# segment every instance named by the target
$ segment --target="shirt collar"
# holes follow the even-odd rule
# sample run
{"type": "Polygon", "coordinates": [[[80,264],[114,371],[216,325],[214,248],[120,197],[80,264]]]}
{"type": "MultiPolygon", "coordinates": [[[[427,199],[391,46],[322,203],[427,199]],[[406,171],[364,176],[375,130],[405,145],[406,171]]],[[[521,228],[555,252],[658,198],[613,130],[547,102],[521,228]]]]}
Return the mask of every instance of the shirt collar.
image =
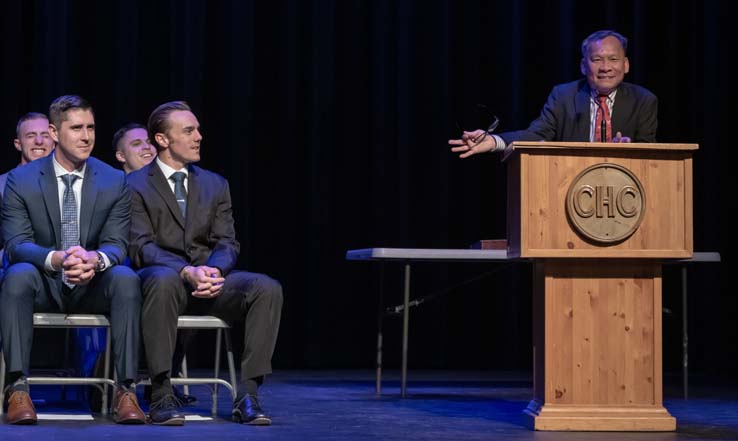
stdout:
{"type": "MultiPolygon", "coordinates": [[[[607,98],[609,102],[613,102],[617,93],[617,89],[615,89],[606,96],[609,98],[607,98]]],[[[596,100],[599,95],[597,91],[595,89],[591,89],[591,99],[596,100]]]]}
{"type": "Polygon", "coordinates": [[[64,175],[71,174],[69,173],[76,175],[83,180],[86,169],[86,160],[81,167],[71,172],[67,171],[56,159],[55,154],[52,153],[52,158],[55,175],[58,178],[64,175]]]}
{"type": "Polygon", "coordinates": [[[170,179],[171,175],[178,171],[183,173],[188,176],[188,171],[187,167],[185,167],[179,170],[176,170],[166,164],[160,160],[158,156],[157,155],[156,162],[157,164],[163,173],[166,179],[170,179]]]}

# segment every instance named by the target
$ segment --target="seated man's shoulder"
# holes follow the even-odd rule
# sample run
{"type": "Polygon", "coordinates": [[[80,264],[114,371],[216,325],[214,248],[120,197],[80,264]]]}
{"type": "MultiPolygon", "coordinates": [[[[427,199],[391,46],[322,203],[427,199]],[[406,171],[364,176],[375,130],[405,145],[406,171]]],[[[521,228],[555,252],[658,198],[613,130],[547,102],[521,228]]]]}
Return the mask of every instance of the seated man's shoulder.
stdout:
{"type": "Polygon", "coordinates": [[[101,178],[96,180],[98,184],[103,183],[113,185],[119,185],[125,182],[125,174],[120,170],[113,167],[108,164],[93,157],[87,158],[87,166],[92,168],[92,171],[101,178]]]}
{"type": "Polygon", "coordinates": [[[88,166],[92,166],[98,173],[104,173],[120,177],[124,176],[124,172],[122,170],[115,168],[108,164],[94,157],[88,157],[87,162],[88,166]]]}
{"type": "Polygon", "coordinates": [[[202,168],[194,165],[190,165],[192,172],[196,174],[200,179],[208,180],[212,182],[216,182],[221,185],[227,185],[227,179],[221,175],[215,172],[208,170],[202,168]]]}
{"type": "Polygon", "coordinates": [[[637,97],[640,97],[644,99],[656,99],[656,95],[649,90],[642,86],[631,83],[623,82],[619,88],[637,97]]]}
{"type": "Polygon", "coordinates": [[[12,169],[5,174],[8,180],[12,180],[23,179],[27,177],[34,176],[38,175],[39,171],[44,169],[48,164],[51,160],[50,156],[45,158],[41,158],[23,165],[20,165],[12,169]]]}
{"type": "Polygon", "coordinates": [[[553,92],[559,94],[574,94],[578,92],[587,86],[586,80],[579,79],[581,80],[577,80],[565,83],[558,84],[553,88],[553,92]]]}
{"type": "Polygon", "coordinates": [[[126,175],[126,181],[130,187],[145,186],[145,182],[146,178],[149,172],[149,166],[145,166],[138,170],[133,171],[126,175]]]}

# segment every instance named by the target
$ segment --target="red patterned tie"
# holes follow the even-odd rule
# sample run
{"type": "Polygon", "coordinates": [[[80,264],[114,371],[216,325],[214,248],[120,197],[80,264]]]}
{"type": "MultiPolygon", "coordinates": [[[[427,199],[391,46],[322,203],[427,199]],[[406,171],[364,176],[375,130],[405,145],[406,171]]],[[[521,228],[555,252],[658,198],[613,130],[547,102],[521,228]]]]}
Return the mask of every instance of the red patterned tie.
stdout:
{"type": "Polygon", "coordinates": [[[606,128],[606,142],[612,142],[612,130],[610,112],[607,103],[608,95],[598,95],[596,99],[599,101],[595,125],[595,133],[593,141],[596,142],[600,142],[602,138],[601,130],[603,117],[603,110],[604,112],[604,117],[606,128]]]}

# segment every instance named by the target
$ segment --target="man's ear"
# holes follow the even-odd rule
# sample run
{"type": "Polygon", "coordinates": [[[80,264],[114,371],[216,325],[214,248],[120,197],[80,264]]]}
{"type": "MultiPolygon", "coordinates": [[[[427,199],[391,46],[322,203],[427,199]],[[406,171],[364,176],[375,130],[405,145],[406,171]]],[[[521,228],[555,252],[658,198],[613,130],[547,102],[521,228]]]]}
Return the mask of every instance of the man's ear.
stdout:
{"type": "Polygon", "coordinates": [[[625,57],[624,60],[624,74],[627,74],[629,71],[629,61],[628,57],[625,57]]]}
{"type": "Polygon", "coordinates": [[[162,133],[156,133],[154,137],[157,143],[162,148],[167,148],[169,143],[169,141],[167,137],[162,133]]]}
{"type": "Polygon", "coordinates": [[[20,140],[17,138],[16,137],[13,141],[13,143],[17,151],[18,149],[19,153],[22,149],[20,140]]]}
{"type": "Polygon", "coordinates": [[[587,69],[586,60],[583,58],[582,57],[580,64],[580,70],[582,74],[586,76],[587,74],[587,69]]]}
{"type": "Polygon", "coordinates": [[[58,134],[57,129],[54,124],[49,123],[49,134],[54,142],[57,143],[59,142],[58,134]]]}
{"type": "Polygon", "coordinates": [[[124,156],[122,151],[121,150],[117,150],[115,154],[116,159],[120,162],[120,163],[125,164],[126,162],[125,156],[124,156]]]}

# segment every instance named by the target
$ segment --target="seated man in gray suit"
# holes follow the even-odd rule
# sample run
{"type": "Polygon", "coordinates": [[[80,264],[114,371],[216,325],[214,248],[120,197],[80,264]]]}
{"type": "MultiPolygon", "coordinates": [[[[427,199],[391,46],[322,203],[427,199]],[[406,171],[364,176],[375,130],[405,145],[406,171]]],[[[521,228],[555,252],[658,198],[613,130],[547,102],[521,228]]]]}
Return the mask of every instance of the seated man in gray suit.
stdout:
{"type": "Polygon", "coordinates": [[[35,424],[37,420],[26,378],[29,371],[34,312],[105,313],[110,315],[115,366],[120,383],[114,399],[114,420],[119,423],[145,423],[145,417],[137,402],[133,385],[137,375],[141,297],[138,276],[129,268],[120,264],[125,260],[130,224],[130,195],[123,173],[90,156],[95,142],[95,122],[92,107],[82,98],[70,95],[57,98],[51,103],[49,133],[58,146],[53,154],[11,171],[6,185],[1,217],[2,232],[9,264],[0,289],[0,322],[10,396],[6,421],[12,424],[35,424]]]}
{"type": "Polygon", "coordinates": [[[240,248],[236,237],[228,182],[221,176],[193,165],[200,160],[201,135],[198,120],[184,101],[164,103],[153,111],[148,121],[148,131],[158,150],[158,159],[127,177],[132,194],[132,213],[130,258],[141,279],[143,299],[142,314],[142,329],[146,356],[152,383],[151,421],[156,424],[182,425],[184,421],[170,383],[171,363],[175,347],[178,316],[186,312],[215,315],[227,321],[245,321],[244,349],[241,361],[241,376],[232,415],[235,422],[265,426],[272,421],[262,409],[257,398],[258,387],[266,374],[271,373],[271,359],[276,341],[282,306],[282,290],[280,284],[266,275],[234,270],[240,248]]]}

